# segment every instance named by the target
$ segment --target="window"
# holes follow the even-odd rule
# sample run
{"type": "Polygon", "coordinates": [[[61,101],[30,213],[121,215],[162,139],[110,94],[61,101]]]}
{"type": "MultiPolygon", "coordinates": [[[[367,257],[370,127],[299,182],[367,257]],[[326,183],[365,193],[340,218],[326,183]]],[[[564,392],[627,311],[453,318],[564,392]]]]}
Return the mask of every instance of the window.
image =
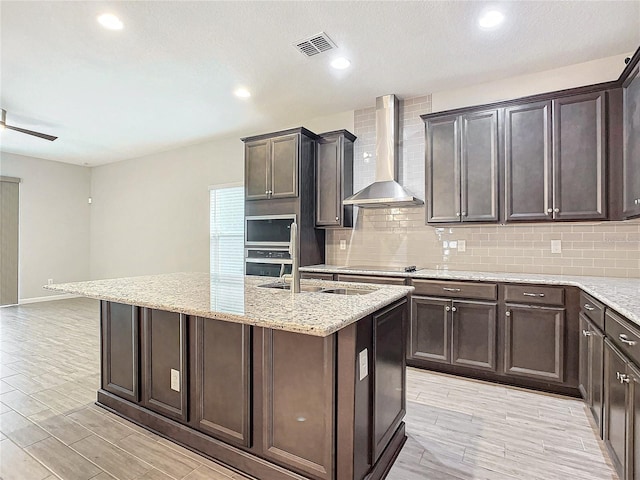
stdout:
{"type": "Polygon", "coordinates": [[[210,276],[224,278],[244,275],[244,189],[242,184],[228,184],[210,187],[210,276]]]}

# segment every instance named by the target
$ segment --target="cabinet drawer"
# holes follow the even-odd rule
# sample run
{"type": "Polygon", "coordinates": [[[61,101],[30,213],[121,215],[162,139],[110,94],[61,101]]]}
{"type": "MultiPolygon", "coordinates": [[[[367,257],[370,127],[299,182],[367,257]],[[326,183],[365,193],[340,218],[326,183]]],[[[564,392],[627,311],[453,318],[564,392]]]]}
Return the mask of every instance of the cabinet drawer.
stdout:
{"type": "Polygon", "coordinates": [[[553,287],[534,285],[515,285],[507,284],[505,287],[505,301],[508,302],[524,304],[539,304],[564,306],[564,288],[560,287],[553,287]]]}
{"type": "Polygon", "coordinates": [[[306,272],[301,272],[301,279],[310,279],[327,280],[332,281],[333,279],[333,275],[332,273],[328,273],[306,272]]]}
{"type": "Polygon", "coordinates": [[[405,279],[396,277],[376,276],[351,275],[343,274],[337,274],[336,281],[350,282],[371,283],[375,284],[398,285],[405,285],[405,279]]]}
{"type": "Polygon", "coordinates": [[[632,326],[629,321],[615,313],[607,310],[605,314],[605,324],[606,334],[618,348],[634,362],[640,365],[640,331],[632,326]]]}
{"type": "Polygon", "coordinates": [[[581,292],[580,297],[580,306],[583,313],[597,326],[602,330],[604,330],[605,321],[604,320],[604,315],[605,309],[604,305],[590,296],[583,292],[581,292]]]}
{"type": "Polygon", "coordinates": [[[454,298],[481,299],[492,300],[497,300],[497,284],[492,284],[461,282],[445,282],[413,279],[412,283],[415,288],[414,295],[425,295],[441,297],[454,298]]]}

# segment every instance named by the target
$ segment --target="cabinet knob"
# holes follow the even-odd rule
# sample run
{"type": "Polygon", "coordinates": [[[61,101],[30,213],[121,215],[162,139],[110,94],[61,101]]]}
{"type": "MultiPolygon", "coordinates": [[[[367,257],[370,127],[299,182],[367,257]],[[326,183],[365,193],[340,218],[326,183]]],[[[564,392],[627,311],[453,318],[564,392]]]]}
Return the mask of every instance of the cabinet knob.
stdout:
{"type": "Polygon", "coordinates": [[[640,205],[640,199],[635,199],[634,201],[635,205],[640,205]]]}
{"type": "Polygon", "coordinates": [[[511,315],[511,312],[510,311],[506,311],[505,315],[508,317],[512,316],[511,315]]]}
{"type": "Polygon", "coordinates": [[[554,213],[559,213],[560,211],[560,209],[559,208],[555,208],[553,209],[554,213]]]}
{"type": "Polygon", "coordinates": [[[446,306],[445,309],[447,312],[451,310],[451,307],[450,306],[446,306]]]}
{"type": "Polygon", "coordinates": [[[336,221],[339,221],[339,217],[337,215],[335,218],[336,221]]]}
{"type": "Polygon", "coordinates": [[[552,208],[548,208],[547,211],[547,213],[552,213],[553,211],[553,209],[552,208]]]}
{"type": "Polygon", "coordinates": [[[462,215],[462,216],[466,217],[467,216],[467,212],[464,212],[463,210],[462,215]]]}
{"type": "Polygon", "coordinates": [[[451,310],[454,312],[458,311],[457,310],[457,309],[454,305],[451,310]]]}
{"type": "Polygon", "coordinates": [[[456,212],[456,216],[459,217],[460,217],[460,212],[456,212]]]}
{"type": "Polygon", "coordinates": [[[583,328],[582,332],[583,336],[588,337],[592,335],[592,332],[588,330],[584,330],[583,328]]]}

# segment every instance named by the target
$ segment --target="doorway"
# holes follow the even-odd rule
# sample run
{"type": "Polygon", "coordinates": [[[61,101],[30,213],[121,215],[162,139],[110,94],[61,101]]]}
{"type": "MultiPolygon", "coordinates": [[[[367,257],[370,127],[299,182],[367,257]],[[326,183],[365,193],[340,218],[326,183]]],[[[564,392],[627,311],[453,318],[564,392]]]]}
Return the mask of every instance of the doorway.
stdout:
{"type": "Polygon", "coordinates": [[[0,306],[18,304],[18,259],[19,237],[19,178],[0,176],[0,306]]]}

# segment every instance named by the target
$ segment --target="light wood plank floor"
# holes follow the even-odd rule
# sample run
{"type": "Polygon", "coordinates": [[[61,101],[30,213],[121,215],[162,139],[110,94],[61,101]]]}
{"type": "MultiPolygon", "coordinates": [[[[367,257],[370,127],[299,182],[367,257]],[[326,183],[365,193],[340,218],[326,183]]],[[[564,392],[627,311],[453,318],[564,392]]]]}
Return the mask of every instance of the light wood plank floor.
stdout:
{"type": "MultiPolygon", "coordinates": [[[[97,301],[85,299],[55,301],[0,309],[0,480],[38,480],[59,478],[65,480],[104,480],[116,478],[126,480],[218,480],[241,479],[242,475],[176,445],[94,405],[95,392],[99,385],[99,310],[97,301]]],[[[544,480],[566,479],[587,480],[617,479],[602,443],[594,431],[583,403],[579,400],[453,377],[409,368],[408,373],[407,431],[408,440],[388,477],[393,480],[428,479],[432,480],[511,479],[544,480]]]]}

